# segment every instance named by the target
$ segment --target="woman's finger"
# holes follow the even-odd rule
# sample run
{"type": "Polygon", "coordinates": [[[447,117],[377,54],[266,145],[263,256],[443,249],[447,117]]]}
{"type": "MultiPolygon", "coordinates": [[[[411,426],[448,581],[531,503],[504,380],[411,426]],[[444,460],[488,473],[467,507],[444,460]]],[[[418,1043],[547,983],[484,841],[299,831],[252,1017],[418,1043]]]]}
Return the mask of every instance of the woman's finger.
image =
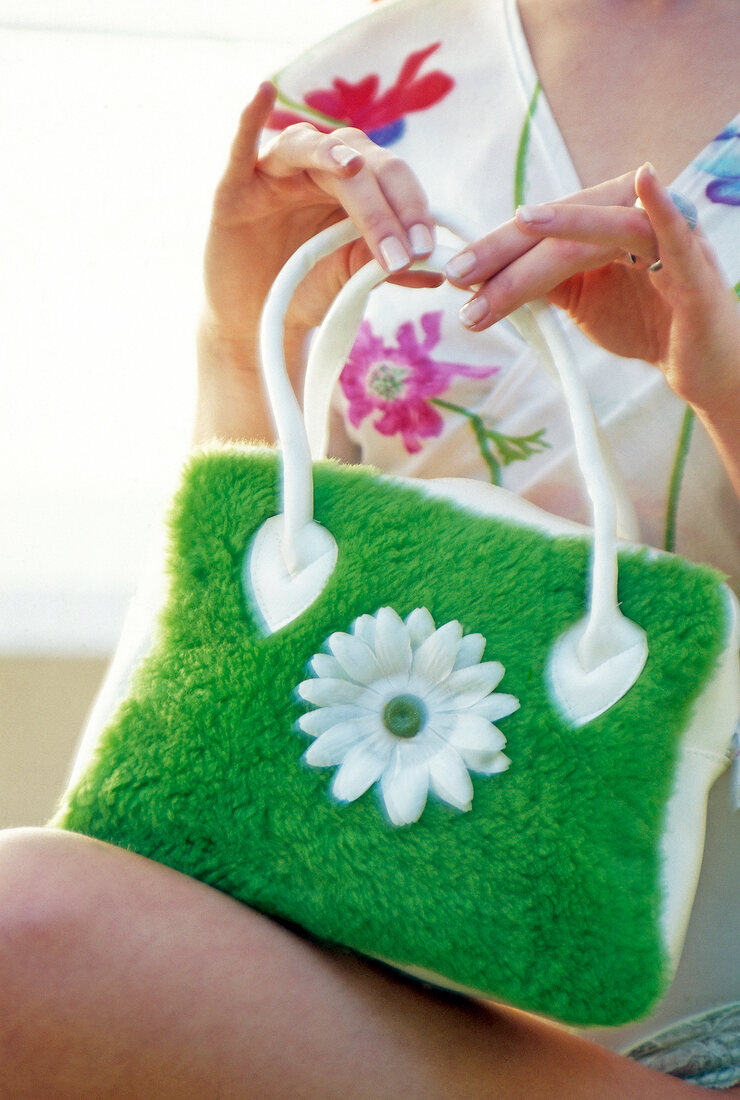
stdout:
{"type": "Polygon", "coordinates": [[[360,152],[341,138],[338,131],[327,134],[320,132],[310,122],[300,122],[286,128],[274,137],[263,150],[260,159],[260,170],[276,179],[286,179],[304,172],[323,172],[340,178],[352,175],[361,169],[364,162],[360,152]]]}
{"type": "Polygon", "coordinates": [[[228,229],[241,225],[249,215],[251,203],[248,191],[258,157],[260,139],[264,126],[275,101],[276,90],[272,84],[265,82],[260,85],[252,99],[243,110],[224,173],[214,195],[212,219],[214,225],[228,229]]]}
{"type": "MultiPolygon", "coordinates": [[[[446,269],[447,278],[455,285],[464,288],[478,285],[493,277],[536,246],[539,238],[537,233],[514,218],[470,245],[450,261],[446,269]]],[[[558,209],[569,205],[586,206],[632,207],[635,201],[634,176],[631,172],[557,200],[558,209]]]]}
{"type": "MultiPolygon", "coordinates": [[[[693,217],[689,219],[669,190],[660,183],[651,164],[641,166],[636,175],[635,184],[639,200],[649,218],[656,237],[656,254],[660,261],[660,265],[654,274],[664,274],[663,283],[679,284],[698,289],[706,282],[706,255],[705,240],[693,217]]],[[[655,281],[655,287],[659,288],[659,282],[655,281]]]]}
{"type": "Polygon", "coordinates": [[[269,82],[263,82],[258,88],[255,94],[242,113],[238,129],[230,150],[229,169],[242,171],[246,168],[250,172],[257,158],[260,136],[276,100],[276,88],[269,82]]]}
{"type": "Polygon", "coordinates": [[[377,258],[389,272],[397,272],[416,259],[429,255],[434,248],[434,223],[425,193],[409,166],[402,160],[387,153],[365,139],[369,145],[364,152],[366,168],[351,179],[336,184],[335,193],[350,216],[355,222],[377,258]]]}
{"type": "Polygon", "coordinates": [[[516,213],[516,223],[525,232],[541,239],[546,237],[570,240],[614,250],[618,257],[630,254],[642,258],[648,263],[653,263],[658,255],[658,244],[648,215],[644,210],[634,206],[596,206],[576,204],[555,203],[536,206],[520,206],[516,213]]]}
{"type": "Polygon", "coordinates": [[[508,267],[537,245],[538,240],[522,231],[515,221],[511,220],[472,244],[449,261],[445,269],[445,275],[452,284],[464,289],[482,284],[508,267]]]}
{"type": "Polygon", "coordinates": [[[529,250],[478,288],[474,297],[463,306],[459,314],[461,322],[472,331],[483,331],[529,301],[543,296],[577,273],[602,267],[613,259],[614,249],[568,240],[545,239],[538,242],[537,247],[529,250]]]}
{"type": "Polygon", "coordinates": [[[327,135],[318,133],[310,124],[297,124],[282,132],[260,158],[260,170],[278,179],[305,173],[313,184],[310,201],[336,201],[343,207],[355,223],[376,258],[389,273],[401,271],[415,259],[428,255],[434,247],[433,221],[423,189],[409,167],[401,160],[377,146],[360,130],[340,129],[327,135]]]}

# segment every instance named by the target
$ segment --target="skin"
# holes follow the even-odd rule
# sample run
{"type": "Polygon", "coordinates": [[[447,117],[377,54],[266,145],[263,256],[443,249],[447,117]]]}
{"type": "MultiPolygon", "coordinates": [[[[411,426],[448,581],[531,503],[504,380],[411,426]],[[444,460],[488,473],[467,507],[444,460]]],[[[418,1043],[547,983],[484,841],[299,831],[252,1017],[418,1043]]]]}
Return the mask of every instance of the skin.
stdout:
{"type": "Polygon", "coordinates": [[[719,451],[736,490],[740,495],[740,314],[733,291],[726,285],[712,249],[699,228],[692,232],[650,164],[562,202],[518,210],[515,218],[451,260],[447,274],[457,286],[479,288],[461,311],[461,321],[474,331],[483,331],[523,303],[542,295],[565,310],[594,341],[617,355],[642,358],[660,368],[671,388],[695,409],[719,451]],[[662,269],[653,273],[648,268],[660,256],[662,269]],[[627,261],[629,252],[640,260],[634,265],[627,261]],[[634,208],[636,197],[645,209],[634,208]]]}
{"type": "MultiPolygon", "coordinates": [[[[15,1098],[254,1098],[258,1100],[487,1097],[535,1100],[651,1100],[718,1095],[653,1072],[538,1019],[500,1006],[477,1004],[430,993],[350,956],[322,950],[212,889],[146,859],[72,834],[26,830],[0,836],[0,1095],[15,1098]]],[[[585,190],[553,205],[546,223],[525,211],[468,248],[476,266],[456,278],[488,311],[472,328],[479,331],[531,296],[545,293],[606,347],[646,357],[698,411],[737,483],[737,312],[700,229],[691,235],[654,175],[635,167],[650,158],[667,179],[688,157],[674,165],[674,126],[662,125],[683,101],[681,139],[692,154],[736,112],[736,7],[724,0],[521,0],[521,20],[585,190]],[[583,101],[605,105],[590,126],[583,101]],[[651,275],[646,268],[659,254],[664,270],[651,275]],[[624,263],[628,250],[640,258],[635,266],[624,263]],[[638,193],[645,211],[633,208],[638,193]]],[[[263,85],[245,109],[215,201],[205,260],[206,301],[199,333],[199,394],[195,440],[271,438],[257,373],[256,332],[264,295],[285,259],[302,241],[349,212],[363,237],[323,262],[299,289],[290,314],[286,343],[293,381],[300,379],[304,339],[348,276],[372,254],[403,281],[413,254],[427,254],[423,231],[434,229],[423,189],[409,167],[353,129],[322,136],[308,126],[290,127],[259,154],[257,145],[275,93],[263,85]]]]}
{"type": "Polygon", "coordinates": [[[213,889],[141,857],[80,836],[41,830],[20,830],[0,838],[0,875],[4,896],[0,944],[0,1095],[13,1100],[258,1100],[436,1100],[488,1098],[594,1100],[687,1100],[714,1094],[661,1075],[526,1014],[431,993],[350,956],[319,949],[213,889]]]}
{"type": "Polygon", "coordinates": [[[271,422],[261,399],[256,343],[259,318],[266,292],[287,258],[303,242],[349,213],[363,234],[359,241],[343,248],[317,266],[296,294],[286,325],[286,357],[297,385],[302,364],[300,353],[309,330],[320,321],[339,289],[372,255],[390,271],[386,252],[401,255],[400,269],[431,252],[434,226],[426,197],[408,165],[376,146],[359,130],[343,129],[321,136],[309,124],[298,124],[283,132],[258,156],[260,134],[276,98],[273,86],[264,83],[244,111],[227,168],[215,196],[205,256],[206,303],[199,331],[199,397],[195,433],[196,443],[212,438],[271,438],[271,422]],[[413,247],[421,236],[425,246],[413,247]]]}

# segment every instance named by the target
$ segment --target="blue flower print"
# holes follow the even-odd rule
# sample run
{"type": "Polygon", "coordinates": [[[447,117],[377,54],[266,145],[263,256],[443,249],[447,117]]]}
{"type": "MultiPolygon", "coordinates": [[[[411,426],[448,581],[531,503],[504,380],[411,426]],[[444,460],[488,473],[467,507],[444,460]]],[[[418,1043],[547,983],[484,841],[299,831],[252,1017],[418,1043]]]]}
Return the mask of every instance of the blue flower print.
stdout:
{"type": "Polygon", "coordinates": [[[707,198],[712,202],[736,206],[740,206],[740,121],[735,121],[718,135],[713,142],[707,155],[698,161],[698,167],[710,174],[714,177],[707,186],[706,191],[707,198]]]}

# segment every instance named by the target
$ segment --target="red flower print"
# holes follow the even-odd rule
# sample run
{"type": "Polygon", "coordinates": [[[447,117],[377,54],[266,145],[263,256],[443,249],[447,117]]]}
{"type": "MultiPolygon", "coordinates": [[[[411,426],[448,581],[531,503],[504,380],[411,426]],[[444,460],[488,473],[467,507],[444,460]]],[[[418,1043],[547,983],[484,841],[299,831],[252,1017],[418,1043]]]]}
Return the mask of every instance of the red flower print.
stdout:
{"type": "Polygon", "coordinates": [[[454,86],[454,79],[439,69],[420,76],[419,71],[426,59],[442,45],[438,42],[407,56],[395,83],[384,92],[380,93],[380,77],[371,73],[355,83],[338,77],[333,80],[331,88],[314,90],[306,94],[303,104],[293,104],[278,90],[278,100],[298,110],[294,111],[277,108],[272,112],[268,124],[271,129],[281,129],[296,122],[310,120],[321,132],[328,132],[340,126],[349,125],[362,130],[377,144],[388,145],[399,139],[405,130],[405,114],[428,108],[443,99],[454,86]]]}
{"type": "Polygon", "coordinates": [[[374,334],[368,321],[364,321],[340,378],[342,389],[349,403],[349,420],[355,427],[376,410],[380,414],[373,423],[375,430],[386,436],[400,434],[407,452],[416,454],[422,447],[421,439],[441,435],[444,420],[431,401],[447,390],[455,376],[474,378],[487,378],[498,372],[498,366],[480,367],[434,360],[429,353],[440,341],[442,311],[425,314],[419,319],[424,339],[418,340],[412,322],[405,322],[396,330],[396,347],[385,345],[382,339],[374,334]]]}

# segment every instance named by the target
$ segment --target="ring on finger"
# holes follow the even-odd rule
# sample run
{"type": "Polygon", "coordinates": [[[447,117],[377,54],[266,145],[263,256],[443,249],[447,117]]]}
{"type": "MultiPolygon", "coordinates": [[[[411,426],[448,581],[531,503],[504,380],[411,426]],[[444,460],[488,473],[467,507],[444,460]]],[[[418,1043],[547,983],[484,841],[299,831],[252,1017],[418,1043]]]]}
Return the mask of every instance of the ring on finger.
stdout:
{"type": "MultiPolygon", "coordinates": [[[[673,189],[669,189],[668,194],[673,204],[683,217],[690,231],[693,232],[698,224],[698,211],[696,205],[683,194],[673,189]]],[[[663,267],[662,260],[659,258],[648,267],[648,272],[653,274],[661,271],[663,267]]],[[[634,262],[633,254],[629,253],[630,262],[634,262]]],[[[638,201],[637,205],[643,205],[638,201]]]]}

